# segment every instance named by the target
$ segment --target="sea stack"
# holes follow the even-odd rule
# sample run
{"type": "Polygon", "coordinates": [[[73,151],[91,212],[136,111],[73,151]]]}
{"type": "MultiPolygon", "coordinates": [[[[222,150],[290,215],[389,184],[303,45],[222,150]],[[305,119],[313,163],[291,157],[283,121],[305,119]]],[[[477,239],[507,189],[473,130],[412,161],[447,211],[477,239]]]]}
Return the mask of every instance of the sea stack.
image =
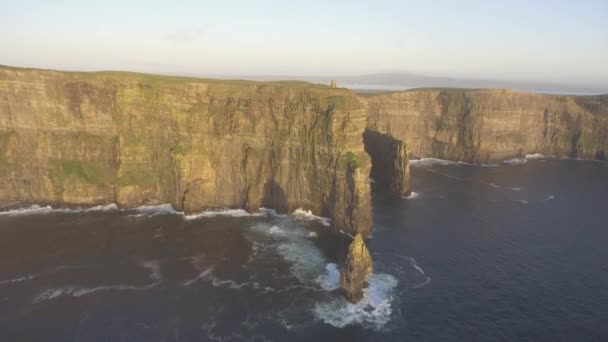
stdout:
{"type": "Polygon", "coordinates": [[[352,303],[358,303],[363,297],[363,290],[367,285],[367,280],[372,272],[372,262],[371,257],[361,234],[357,234],[355,238],[350,244],[346,260],[340,271],[340,289],[346,299],[352,303]]]}

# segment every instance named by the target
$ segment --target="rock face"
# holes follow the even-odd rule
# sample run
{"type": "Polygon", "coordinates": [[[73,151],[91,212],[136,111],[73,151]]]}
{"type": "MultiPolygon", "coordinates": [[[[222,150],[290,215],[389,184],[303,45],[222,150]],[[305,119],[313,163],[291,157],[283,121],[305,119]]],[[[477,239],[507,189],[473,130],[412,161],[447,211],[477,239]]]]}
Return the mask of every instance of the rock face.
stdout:
{"type": "Polygon", "coordinates": [[[0,203],[32,203],[71,206],[87,206],[113,202],[122,207],[133,207],[145,204],[169,203],[175,208],[189,213],[209,208],[243,208],[249,210],[268,207],[287,213],[301,207],[332,219],[335,227],[354,234],[369,234],[372,224],[369,181],[368,177],[371,164],[362,144],[362,134],[366,125],[366,109],[352,92],[298,82],[272,83],[208,80],[123,73],[74,73],[0,67],[0,203]]]}
{"type": "Polygon", "coordinates": [[[353,303],[359,302],[363,296],[363,290],[367,285],[367,278],[372,274],[372,262],[370,254],[366,246],[363,238],[361,234],[358,234],[349,246],[348,253],[346,260],[340,271],[340,289],[346,299],[353,303]]]}
{"type": "Polygon", "coordinates": [[[371,176],[375,181],[377,185],[383,187],[392,193],[401,197],[410,195],[409,168],[409,162],[406,145],[403,141],[396,139],[389,134],[384,134],[370,130],[366,130],[364,134],[364,139],[365,149],[371,157],[372,161],[371,176]]]}
{"type": "Polygon", "coordinates": [[[561,96],[530,94],[506,90],[422,89],[361,97],[368,109],[369,119],[368,130],[392,136],[407,143],[409,155],[420,157],[430,157],[475,163],[488,163],[538,153],[551,156],[591,159],[605,159],[608,153],[608,96],[561,96]]]}

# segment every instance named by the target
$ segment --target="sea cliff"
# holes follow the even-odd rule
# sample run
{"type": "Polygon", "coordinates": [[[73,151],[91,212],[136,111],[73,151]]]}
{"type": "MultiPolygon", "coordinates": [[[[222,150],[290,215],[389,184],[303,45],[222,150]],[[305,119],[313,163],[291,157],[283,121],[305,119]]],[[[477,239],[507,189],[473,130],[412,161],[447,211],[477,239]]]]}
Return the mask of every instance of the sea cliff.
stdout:
{"type": "Polygon", "coordinates": [[[369,130],[392,136],[407,143],[409,154],[414,157],[429,157],[474,163],[490,163],[512,158],[523,157],[527,154],[538,153],[549,156],[588,159],[605,159],[608,154],[608,96],[567,96],[532,94],[508,90],[424,89],[367,96],[362,98],[368,108],[369,130]]]}
{"type": "Polygon", "coordinates": [[[332,219],[334,227],[352,233],[369,234],[372,224],[369,180],[370,160],[364,149],[362,135],[366,125],[366,111],[357,96],[350,91],[298,82],[263,83],[244,81],[224,81],[111,72],[79,73],[0,67],[0,202],[5,205],[21,205],[28,203],[75,206],[115,203],[121,207],[133,207],[148,204],[170,203],[175,209],[191,213],[211,208],[242,208],[252,211],[265,206],[285,213],[301,208],[332,219]]]}
{"type": "Polygon", "coordinates": [[[608,96],[562,96],[529,94],[505,90],[427,89],[359,96],[348,90],[301,82],[264,82],[216,80],[116,72],[80,73],[6,67],[0,66],[0,207],[40,204],[63,206],[89,206],[112,203],[125,208],[153,204],[169,203],[176,209],[189,213],[218,208],[242,208],[253,212],[264,206],[286,213],[301,208],[332,219],[334,228],[352,234],[370,235],[372,225],[370,173],[378,185],[401,197],[410,194],[408,158],[413,157],[431,157],[474,163],[489,163],[536,153],[552,156],[604,160],[608,152],[608,96]]]}

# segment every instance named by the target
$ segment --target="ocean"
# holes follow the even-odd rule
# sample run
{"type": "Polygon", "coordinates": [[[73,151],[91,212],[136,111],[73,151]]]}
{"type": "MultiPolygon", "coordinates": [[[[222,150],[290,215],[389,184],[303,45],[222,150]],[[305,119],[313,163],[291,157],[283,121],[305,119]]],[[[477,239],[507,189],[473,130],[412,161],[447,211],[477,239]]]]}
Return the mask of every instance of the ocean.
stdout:
{"type": "Polygon", "coordinates": [[[351,237],[331,231],[331,221],[301,210],[286,216],[267,209],[252,214],[239,210],[208,211],[188,217],[164,205],[122,210],[113,205],[77,210],[34,206],[0,213],[0,341],[603,341],[608,340],[608,190],[608,163],[531,157],[493,165],[477,166],[432,159],[412,161],[411,180],[414,193],[409,198],[395,198],[375,188],[373,192],[374,232],[367,242],[375,265],[363,301],[355,305],[345,301],[338,292],[339,270],[351,237]]]}

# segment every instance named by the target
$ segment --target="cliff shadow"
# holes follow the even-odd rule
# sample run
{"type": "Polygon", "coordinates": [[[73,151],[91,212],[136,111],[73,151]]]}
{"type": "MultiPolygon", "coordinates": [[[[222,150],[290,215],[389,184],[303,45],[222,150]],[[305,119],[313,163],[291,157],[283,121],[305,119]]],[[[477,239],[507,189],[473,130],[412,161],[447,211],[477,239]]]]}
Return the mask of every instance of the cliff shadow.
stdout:
{"type": "Polygon", "coordinates": [[[370,177],[373,178],[377,187],[398,196],[406,196],[410,194],[409,179],[409,162],[405,143],[395,138],[389,134],[383,134],[372,130],[366,129],[363,136],[365,150],[370,156],[372,163],[370,177]]]}
{"type": "Polygon", "coordinates": [[[288,207],[288,199],[287,195],[281,186],[273,180],[269,180],[264,186],[264,195],[262,201],[262,206],[264,207],[271,208],[275,210],[279,213],[287,213],[289,208],[288,207]]]}

